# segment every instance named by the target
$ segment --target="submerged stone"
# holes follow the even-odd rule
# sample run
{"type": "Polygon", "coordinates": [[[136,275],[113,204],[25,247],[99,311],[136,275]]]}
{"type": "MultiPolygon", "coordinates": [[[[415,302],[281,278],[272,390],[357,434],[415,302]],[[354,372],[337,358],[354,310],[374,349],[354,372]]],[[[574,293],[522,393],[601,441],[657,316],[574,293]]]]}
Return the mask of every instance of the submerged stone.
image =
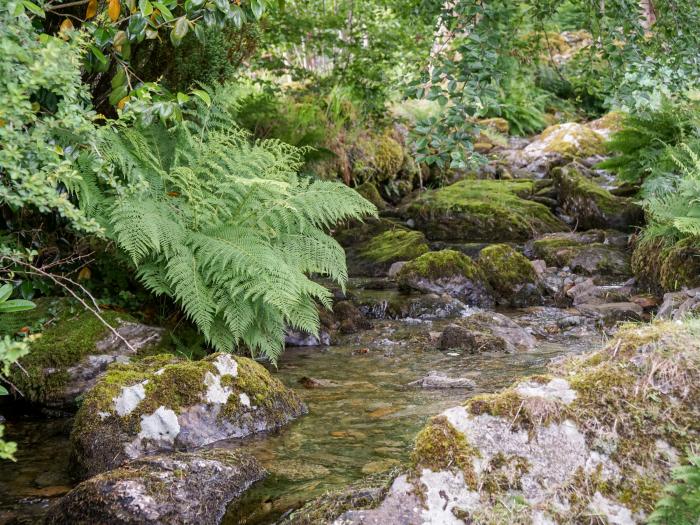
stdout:
{"type": "Polygon", "coordinates": [[[514,353],[520,351],[529,351],[534,349],[536,342],[532,335],[509,318],[501,314],[493,312],[480,312],[459,320],[445,327],[437,342],[437,346],[442,350],[458,349],[473,353],[491,352],[514,353]]]}
{"type": "Polygon", "coordinates": [[[247,358],[218,353],[199,361],[184,361],[169,355],[154,356],[132,364],[114,365],[87,395],[77,415],[71,436],[72,462],[77,475],[85,477],[114,468],[128,460],[169,450],[189,450],[224,439],[244,437],[248,435],[281,427],[307,411],[306,407],[294,392],[285,387],[259,364],[247,358]]]}
{"type": "Polygon", "coordinates": [[[430,241],[480,241],[495,242],[528,240],[532,235],[565,230],[566,226],[552,214],[548,207],[527,199],[533,192],[533,181],[525,180],[463,180],[449,186],[434,190],[427,190],[405,207],[405,214],[414,221],[416,228],[424,232],[430,241]]]}
{"type": "Polygon", "coordinates": [[[430,371],[427,375],[420,379],[409,383],[409,386],[414,386],[426,389],[440,389],[463,388],[474,388],[475,384],[473,380],[466,378],[456,378],[450,377],[443,373],[438,371],[430,371]]]}
{"type": "Polygon", "coordinates": [[[458,299],[467,305],[484,306],[490,306],[494,303],[492,292],[483,272],[470,258],[456,251],[450,250],[444,250],[437,252],[429,252],[403,266],[398,273],[396,278],[400,288],[405,291],[414,290],[427,293],[447,294],[458,299]]]}
{"type": "Polygon", "coordinates": [[[266,472],[253,457],[241,452],[214,449],[187,453],[178,452],[139,459],[129,462],[118,468],[95,476],[77,486],[51,508],[46,520],[46,525],[139,524],[192,524],[213,525],[219,523],[229,503],[240,496],[255,482],[265,477],[266,472]]]}

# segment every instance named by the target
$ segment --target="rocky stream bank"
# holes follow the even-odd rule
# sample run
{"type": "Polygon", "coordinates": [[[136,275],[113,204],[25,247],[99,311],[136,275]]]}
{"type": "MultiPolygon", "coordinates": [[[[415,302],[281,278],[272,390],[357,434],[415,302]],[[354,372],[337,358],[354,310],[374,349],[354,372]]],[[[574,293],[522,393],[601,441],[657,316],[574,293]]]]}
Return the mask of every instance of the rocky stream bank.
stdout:
{"type": "MultiPolygon", "coordinates": [[[[346,293],[335,289],[334,312],[323,312],[320,336],[288,332],[288,349],[276,370],[246,358],[215,353],[195,362],[170,354],[160,329],[139,324],[124,313],[108,312],[128,346],[64,300],[43,300],[36,315],[49,322],[15,380],[31,403],[32,418],[8,417],[6,434],[20,443],[19,461],[0,472],[0,522],[13,523],[222,523],[574,523],[586,515],[614,524],[641,523],[690,442],[700,439],[700,348],[696,324],[678,322],[700,304],[697,275],[680,268],[663,298],[661,282],[652,287],[634,245],[634,229],[644,218],[626,188],[614,187],[608,174],[592,167],[604,156],[603,141],[616,120],[609,117],[587,125],[571,123],[551,127],[538,137],[489,144],[490,163],[475,173],[463,173],[452,184],[411,194],[396,205],[382,202],[380,217],[335,232],[347,252],[351,282],[346,293]],[[669,320],[646,324],[654,314],[669,320]]],[[[668,275],[674,254],[654,254],[668,275]]],[[[378,190],[364,187],[372,199],[381,199],[378,190]]]]}

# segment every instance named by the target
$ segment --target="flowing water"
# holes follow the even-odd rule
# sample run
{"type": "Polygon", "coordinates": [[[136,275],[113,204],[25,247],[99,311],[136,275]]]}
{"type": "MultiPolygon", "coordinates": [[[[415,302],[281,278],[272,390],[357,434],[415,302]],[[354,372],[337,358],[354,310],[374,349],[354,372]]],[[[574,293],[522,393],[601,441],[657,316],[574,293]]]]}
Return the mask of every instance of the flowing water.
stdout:
{"type": "MultiPolygon", "coordinates": [[[[233,448],[243,446],[254,454],[270,472],[270,476],[247,493],[243,500],[230,507],[224,520],[227,525],[273,523],[286,512],[329,490],[341,489],[367,475],[385,471],[408,461],[412,440],[428,418],[478,393],[491,392],[509,384],[517,377],[540,372],[551,358],[564,354],[583,350],[596,341],[576,339],[557,343],[542,342],[534,352],[509,355],[484,354],[472,355],[436,350],[430,335],[449,321],[375,321],[374,328],[346,338],[340,346],[293,348],[286,351],[274,373],[284,383],[298,392],[309,406],[309,414],[277,433],[240,441],[216,444],[233,448]],[[466,377],[475,381],[475,388],[431,390],[407,386],[434,369],[453,377],[466,377]],[[333,381],[331,386],[307,389],[299,382],[303,377],[333,381]]],[[[0,523],[36,523],[52,500],[66,492],[72,484],[67,473],[69,418],[53,419],[22,419],[6,422],[7,437],[19,443],[18,463],[3,462],[0,468],[0,523]]]]}

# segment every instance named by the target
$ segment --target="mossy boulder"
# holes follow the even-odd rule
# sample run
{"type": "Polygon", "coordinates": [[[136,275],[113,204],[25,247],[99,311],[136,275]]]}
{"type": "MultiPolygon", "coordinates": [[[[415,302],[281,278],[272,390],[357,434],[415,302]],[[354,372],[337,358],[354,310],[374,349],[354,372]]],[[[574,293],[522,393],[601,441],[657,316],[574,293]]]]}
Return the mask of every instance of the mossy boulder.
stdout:
{"type": "Polygon", "coordinates": [[[224,439],[244,437],[255,433],[279,428],[307,411],[303,402],[259,364],[248,358],[218,353],[199,361],[185,361],[168,354],[149,357],[134,363],[112,365],[85,398],[77,414],[71,435],[72,463],[77,476],[86,477],[115,468],[127,460],[171,450],[189,450],[224,439]]]}
{"type": "Polygon", "coordinates": [[[535,258],[544,260],[548,266],[567,267],[578,274],[623,277],[628,277],[631,273],[629,253],[624,246],[625,237],[601,230],[592,230],[587,232],[557,233],[544,235],[528,243],[526,250],[535,258]],[[619,242],[622,237],[623,241],[619,242]]]}
{"type": "Polygon", "coordinates": [[[485,248],[479,253],[478,263],[489,283],[496,293],[498,298],[498,302],[502,304],[509,304],[520,307],[535,304],[542,304],[542,294],[538,292],[538,279],[535,271],[530,261],[523,255],[507,244],[495,244],[485,248]]]}
{"type": "Polygon", "coordinates": [[[373,204],[378,208],[376,209],[382,210],[386,208],[387,204],[381,196],[375,184],[371,182],[365,182],[354,188],[360,195],[373,204]]]}
{"type": "Polygon", "coordinates": [[[687,461],[687,455],[700,438],[700,324],[697,320],[684,323],[670,322],[628,326],[600,350],[551,364],[549,373],[531,377],[495,394],[482,394],[440,414],[417,436],[412,465],[406,474],[396,478],[386,497],[375,509],[347,512],[338,519],[344,524],[379,523],[547,523],[566,524],[587,521],[593,516],[602,523],[645,523],[670,478],[672,468],[687,461]]]}
{"type": "Polygon", "coordinates": [[[438,340],[437,345],[440,350],[463,350],[470,354],[486,352],[513,353],[534,350],[536,343],[534,337],[516,323],[504,315],[493,312],[479,312],[458,320],[445,327],[438,340]]]}
{"type": "Polygon", "coordinates": [[[691,289],[700,286],[700,237],[690,237],[676,242],[672,242],[663,238],[645,240],[635,243],[631,261],[633,272],[641,284],[654,291],[672,292],[686,288],[691,289]]]}
{"type": "Polygon", "coordinates": [[[404,212],[430,240],[437,240],[477,242],[481,241],[496,242],[526,240],[537,234],[559,231],[564,231],[567,227],[545,206],[525,198],[533,194],[534,181],[522,180],[463,180],[454,184],[438,189],[426,191],[406,206],[404,212]]]}
{"type": "Polygon", "coordinates": [[[388,133],[361,136],[350,149],[349,156],[353,180],[363,182],[371,182],[379,184],[385,184],[395,179],[401,169],[404,162],[404,151],[402,145],[388,133]]]}
{"type": "Polygon", "coordinates": [[[615,196],[585,175],[585,170],[580,166],[573,163],[563,167],[555,168],[552,172],[558,194],[558,202],[563,213],[570,217],[577,227],[584,230],[596,228],[610,228],[624,231],[643,223],[643,213],[640,207],[630,198],[615,196]]]}
{"type": "Polygon", "coordinates": [[[569,122],[548,127],[528,145],[524,148],[523,152],[527,157],[534,158],[550,154],[555,154],[572,159],[577,159],[600,155],[606,152],[604,140],[601,134],[583,124],[569,122]]]}
{"type": "Polygon", "coordinates": [[[13,333],[19,330],[31,332],[31,352],[19,360],[20,367],[14,369],[9,379],[30,402],[57,409],[74,409],[77,398],[91,388],[112,362],[127,362],[135,356],[156,352],[162,347],[163,329],[137,323],[129,314],[106,310],[100,314],[118,333],[119,338],[95,316],[76,303],[66,299],[45,298],[37,301],[37,308],[28,312],[6,315],[3,321],[5,333],[13,333]]]}
{"type": "Polygon", "coordinates": [[[266,472],[253,457],[243,453],[219,449],[213,449],[187,453],[178,452],[134,460],[114,470],[97,475],[79,484],[50,509],[45,524],[50,525],[90,525],[98,523],[103,525],[182,524],[219,524],[229,503],[240,496],[255,482],[263,478],[266,472]]]}
{"type": "Polygon", "coordinates": [[[429,247],[423,233],[402,228],[394,228],[371,238],[364,246],[359,249],[353,261],[354,274],[361,268],[365,268],[366,275],[379,276],[384,276],[393,263],[401,261],[410,261],[429,251],[429,247]]]}
{"type": "Polygon", "coordinates": [[[406,291],[415,290],[425,293],[447,294],[460,300],[466,304],[480,306],[492,306],[494,301],[492,291],[481,269],[468,257],[459,252],[452,250],[444,250],[436,252],[429,252],[405,264],[399,271],[396,277],[400,289],[406,291]]]}

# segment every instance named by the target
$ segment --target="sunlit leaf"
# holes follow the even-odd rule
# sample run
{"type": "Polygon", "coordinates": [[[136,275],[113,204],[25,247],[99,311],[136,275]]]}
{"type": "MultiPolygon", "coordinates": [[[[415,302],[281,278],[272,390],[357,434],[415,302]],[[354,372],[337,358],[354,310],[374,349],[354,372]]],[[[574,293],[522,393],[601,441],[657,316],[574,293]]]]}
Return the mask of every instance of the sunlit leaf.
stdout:
{"type": "Polygon", "coordinates": [[[110,19],[114,22],[118,21],[121,11],[121,5],[120,0],[109,0],[108,11],[108,15],[110,19]]]}
{"type": "Polygon", "coordinates": [[[85,15],[85,19],[88,20],[96,16],[97,12],[97,0],[89,0],[88,3],[85,15]]]}

